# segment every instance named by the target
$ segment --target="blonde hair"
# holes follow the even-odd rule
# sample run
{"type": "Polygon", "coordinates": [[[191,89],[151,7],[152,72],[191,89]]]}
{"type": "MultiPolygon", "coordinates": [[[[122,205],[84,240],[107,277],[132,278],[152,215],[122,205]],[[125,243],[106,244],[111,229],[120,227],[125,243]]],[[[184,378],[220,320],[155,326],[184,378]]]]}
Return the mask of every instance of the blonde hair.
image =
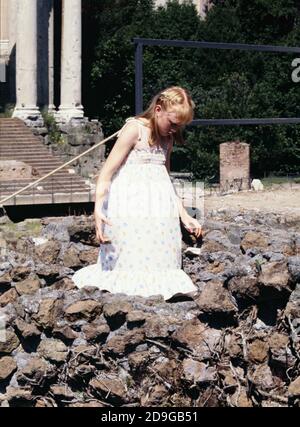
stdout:
{"type": "MultiPolygon", "coordinates": [[[[151,132],[149,143],[152,147],[160,139],[158,127],[156,120],[155,107],[159,104],[164,111],[170,111],[175,112],[179,121],[181,126],[183,126],[193,121],[195,105],[187,89],[177,86],[173,86],[159,92],[158,94],[154,96],[148,108],[142,113],[134,117],[148,119],[150,124],[151,132]]],[[[181,144],[185,144],[182,135],[182,130],[179,126],[173,137],[174,139],[174,143],[181,144]]]]}

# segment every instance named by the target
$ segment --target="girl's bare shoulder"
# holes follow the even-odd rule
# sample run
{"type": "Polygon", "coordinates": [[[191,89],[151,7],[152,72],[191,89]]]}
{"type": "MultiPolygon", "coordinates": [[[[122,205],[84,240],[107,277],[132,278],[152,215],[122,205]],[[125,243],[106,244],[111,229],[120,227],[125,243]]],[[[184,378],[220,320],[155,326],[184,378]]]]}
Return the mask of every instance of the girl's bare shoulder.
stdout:
{"type": "Polygon", "coordinates": [[[142,117],[136,117],[136,121],[137,120],[142,124],[148,127],[150,127],[150,122],[149,120],[142,117]]]}

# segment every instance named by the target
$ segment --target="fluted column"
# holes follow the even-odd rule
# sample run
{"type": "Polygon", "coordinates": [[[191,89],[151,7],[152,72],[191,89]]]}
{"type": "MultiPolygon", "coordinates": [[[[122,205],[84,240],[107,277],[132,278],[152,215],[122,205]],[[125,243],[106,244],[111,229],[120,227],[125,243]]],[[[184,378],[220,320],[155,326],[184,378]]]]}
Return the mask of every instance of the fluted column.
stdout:
{"type": "Polygon", "coordinates": [[[18,4],[18,0],[9,0],[9,58],[9,62],[10,60],[8,72],[9,86],[9,98],[11,103],[16,104],[16,45],[17,31],[16,27],[18,4]]]}
{"type": "Polygon", "coordinates": [[[37,0],[19,0],[17,12],[17,34],[16,57],[16,107],[12,117],[17,117],[27,122],[31,122],[37,125],[42,124],[41,114],[37,106],[37,0]]]}
{"type": "Polygon", "coordinates": [[[61,103],[58,116],[61,121],[68,122],[72,119],[82,119],[84,115],[83,108],[81,104],[81,73],[82,67],[81,63],[82,45],[82,27],[81,4],[81,0],[63,0],[62,33],[62,46],[61,69],[61,103]]]}
{"type": "Polygon", "coordinates": [[[50,0],[50,7],[48,38],[49,45],[48,50],[48,62],[49,66],[48,71],[48,79],[49,83],[48,88],[49,94],[48,101],[49,99],[48,112],[51,113],[55,111],[54,98],[54,5],[53,0],[50,0]]]}
{"type": "Polygon", "coordinates": [[[9,53],[11,54],[12,50],[15,48],[16,44],[17,33],[16,22],[18,14],[17,15],[18,9],[18,0],[9,0],[9,9],[8,13],[9,21],[9,53]]]}

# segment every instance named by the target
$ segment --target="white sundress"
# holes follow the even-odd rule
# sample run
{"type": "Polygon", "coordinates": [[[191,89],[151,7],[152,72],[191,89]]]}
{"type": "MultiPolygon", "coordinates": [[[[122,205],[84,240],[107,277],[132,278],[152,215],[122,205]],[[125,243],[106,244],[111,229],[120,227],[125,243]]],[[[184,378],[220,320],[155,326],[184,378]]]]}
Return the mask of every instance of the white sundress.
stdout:
{"type": "Polygon", "coordinates": [[[177,294],[193,293],[198,290],[190,278],[181,268],[182,255],[181,234],[177,197],[172,183],[165,165],[167,152],[168,144],[151,147],[148,142],[150,134],[150,129],[142,120],[129,117],[118,136],[129,122],[135,121],[139,130],[139,138],[136,144],[112,178],[110,186],[102,207],[102,211],[111,222],[113,226],[104,225],[104,235],[110,238],[111,243],[101,244],[97,263],[83,268],[75,272],[72,278],[77,287],[90,286],[96,286],[100,289],[115,293],[121,293],[146,297],[161,294],[166,300],[177,294]]]}

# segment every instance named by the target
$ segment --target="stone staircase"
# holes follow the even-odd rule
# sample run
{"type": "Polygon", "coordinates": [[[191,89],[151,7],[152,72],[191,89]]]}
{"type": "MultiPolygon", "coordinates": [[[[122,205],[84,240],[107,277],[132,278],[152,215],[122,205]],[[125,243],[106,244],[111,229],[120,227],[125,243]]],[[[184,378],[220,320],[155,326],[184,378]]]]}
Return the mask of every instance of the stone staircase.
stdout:
{"type": "MultiPolygon", "coordinates": [[[[0,160],[15,160],[23,162],[32,167],[35,173],[33,177],[29,178],[22,178],[17,174],[9,179],[0,179],[0,202],[5,197],[17,191],[28,184],[45,175],[63,164],[62,159],[56,155],[51,154],[47,148],[20,119],[14,119],[4,118],[0,120],[0,160]]],[[[91,184],[76,173],[71,164],[62,169],[55,174],[9,200],[4,202],[4,206],[8,205],[41,204],[66,203],[80,203],[93,201],[92,188],[91,184]]]]}

